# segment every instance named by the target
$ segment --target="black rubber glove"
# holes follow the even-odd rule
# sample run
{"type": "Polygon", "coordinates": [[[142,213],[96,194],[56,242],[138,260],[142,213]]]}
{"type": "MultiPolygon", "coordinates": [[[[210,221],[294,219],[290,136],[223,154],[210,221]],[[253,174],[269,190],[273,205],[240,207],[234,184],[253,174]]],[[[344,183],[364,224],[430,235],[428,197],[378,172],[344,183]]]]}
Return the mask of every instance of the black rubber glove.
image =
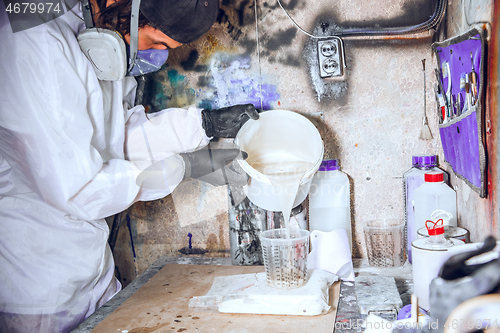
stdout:
{"type": "Polygon", "coordinates": [[[200,150],[190,153],[184,153],[180,154],[185,163],[185,174],[184,179],[189,177],[207,182],[215,186],[219,186],[227,184],[240,185],[245,185],[248,180],[247,174],[233,161],[236,159],[246,159],[248,154],[238,149],[213,149],[208,146],[200,150]]]}
{"type": "Polygon", "coordinates": [[[483,266],[487,265],[489,263],[483,263],[467,265],[465,262],[469,259],[473,257],[477,256],[490,251],[494,249],[496,245],[496,239],[490,235],[485,240],[481,248],[475,250],[454,255],[447,260],[442,266],[439,273],[440,277],[446,280],[453,280],[461,278],[472,275],[472,274],[483,266]]]}
{"type": "Polygon", "coordinates": [[[202,124],[208,137],[234,138],[243,124],[250,119],[257,120],[259,117],[259,113],[255,107],[251,104],[247,104],[243,105],[237,105],[214,110],[202,110],[202,124]]]}

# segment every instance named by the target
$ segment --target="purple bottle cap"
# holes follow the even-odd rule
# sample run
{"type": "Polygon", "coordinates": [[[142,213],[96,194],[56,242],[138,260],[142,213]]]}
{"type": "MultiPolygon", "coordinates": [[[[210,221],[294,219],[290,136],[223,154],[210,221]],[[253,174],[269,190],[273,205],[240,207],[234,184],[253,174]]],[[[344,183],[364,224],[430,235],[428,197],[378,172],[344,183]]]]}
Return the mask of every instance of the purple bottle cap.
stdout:
{"type": "Polygon", "coordinates": [[[417,156],[412,156],[412,165],[416,167],[433,167],[437,166],[437,156],[435,155],[415,155],[417,156]]]}
{"type": "MultiPolygon", "coordinates": [[[[412,305],[410,304],[403,306],[399,312],[398,311],[397,320],[399,320],[411,318],[411,309],[412,305]]],[[[423,309],[419,307],[419,316],[421,315],[428,316],[428,312],[423,309]]]]}
{"type": "Polygon", "coordinates": [[[405,319],[410,318],[411,318],[411,304],[409,304],[404,306],[403,306],[399,312],[398,311],[397,320],[405,319]]]}
{"type": "Polygon", "coordinates": [[[331,159],[327,160],[323,160],[318,170],[319,171],[330,171],[339,170],[340,167],[337,159],[331,159]]]}

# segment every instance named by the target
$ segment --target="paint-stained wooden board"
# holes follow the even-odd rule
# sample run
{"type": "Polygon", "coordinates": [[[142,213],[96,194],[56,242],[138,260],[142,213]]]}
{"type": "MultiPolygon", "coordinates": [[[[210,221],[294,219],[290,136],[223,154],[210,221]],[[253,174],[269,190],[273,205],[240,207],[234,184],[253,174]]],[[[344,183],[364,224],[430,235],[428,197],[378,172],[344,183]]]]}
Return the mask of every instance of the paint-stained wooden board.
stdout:
{"type": "Polygon", "coordinates": [[[118,333],[127,331],[131,333],[195,332],[199,333],[216,332],[239,333],[268,332],[276,333],[305,332],[332,333],[334,325],[339,297],[340,283],[336,282],[330,289],[330,301],[331,309],[327,314],[318,316],[289,316],[267,315],[232,314],[189,310],[188,305],[190,297],[206,295],[210,288],[216,276],[222,276],[263,272],[263,266],[220,266],[198,265],[167,264],[164,268],[105,319],[94,329],[91,333],[118,333]]]}

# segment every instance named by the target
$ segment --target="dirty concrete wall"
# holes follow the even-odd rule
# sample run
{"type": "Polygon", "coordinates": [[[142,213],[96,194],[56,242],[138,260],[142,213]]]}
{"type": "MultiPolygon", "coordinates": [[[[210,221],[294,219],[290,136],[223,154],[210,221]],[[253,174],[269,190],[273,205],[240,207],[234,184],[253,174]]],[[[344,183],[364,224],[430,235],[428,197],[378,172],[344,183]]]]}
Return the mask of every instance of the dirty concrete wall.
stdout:
{"type": "MultiPolygon", "coordinates": [[[[196,42],[172,51],[166,66],[159,72],[146,77],[144,103],[150,111],[190,105],[211,109],[242,103],[251,103],[266,110],[282,109],[295,111],[315,119],[325,144],[325,158],[338,158],[343,171],[349,175],[352,188],[352,203],[353,256],[358,257],[366,256],[362,227],[362,221],[380,217],[399,218],[403,217],[403,208],[401,176],[411,165],[411,156],[417,154],[438,154],[443,161],[437,125],[437,115],[433,87],[435,81],[431,72],[436,62],[431,53],[432,42],[465,30],[459,1],[450,1],[445,25],[440,32],[419,35],[417,39],[344,39],[347,66],[345,78],[339,81],[325,80],[319,77],[316,40],[300,32],[287,17],[275,0],[223,0],[217,22],[205,37],[196,42]],[[425,96],[430,126],[434,138],[428,141],[418,140],[424,112],[424,101],[422,59],[427,59],[427,89],[425,96]]],[[[216,188],[194,180],[183,184],[171,195],[158,201],[134,204],[125,214],[115,251],[115,258],[122,280],[125,284],[143,271],[161,255],[180,255],[189,247],[212,256],[229,256],[228,197],[226,187],[216,188]]],[[[436,0],[339,0],[283,0],[283,6],[301,27],[312,34],[325,36],[336,27],[387,27],[417,24],[426,20],[432,13],[436,0]]],[[[459,193],[460,216],[466,227],[472,229],[472,240],[479,240],[490,225],[484,214],[486,202],[452,176],[452,183],[459,193]]],[[[474,13],[474,20],[484,20],[492,1],[481,1],[477,11],[470,0],[464,0],[474,13]]]]}

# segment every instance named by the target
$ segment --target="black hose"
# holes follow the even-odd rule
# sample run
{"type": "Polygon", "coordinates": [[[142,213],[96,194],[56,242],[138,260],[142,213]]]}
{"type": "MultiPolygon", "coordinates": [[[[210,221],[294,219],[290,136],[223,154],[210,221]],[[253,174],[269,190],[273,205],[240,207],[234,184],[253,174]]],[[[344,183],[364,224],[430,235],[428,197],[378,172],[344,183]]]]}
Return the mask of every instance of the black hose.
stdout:
{"type": "MultiPolygon", "coordinates": [[[[108,243],[112,252],[115,246],[118,233],[121,223],[123,211],[118,213],[114,215],[114,216],[112,225],[108,239],[108,243]]],[[[144,75],[137,77],[138,86],[136,90],[136,94],[135,105],[141,105],[143,100],[144,88],[146,79],[145,79],[144,75]]]]}
{"type": "Polygon", "coordinates": [[[142,105],[143,103],[144,91],[146,79],[144,75],[142,75],[137,77],[136,76],[136,80],[138,85],[136,91],[135,105],[142,105]]]}
{"type": "Polygon", "coordinates": [[[374,29],[370,28],[360,28],[344,29],[335,31],[334,35],[341,37],[352,36],[384,36],[382,35],[391,36],[398,35],[413,34],[427,31],[437,26],[441,22],[444,17],[447,2],[444,0],[437,0],[436,6],[433,15],[426,21],[422,23],[416,25],[405,27],[394,27],[374,29]]]}
{"type": "Polygon", "coordinates": [[[108,243],[111,249],[111,251],[114,251],[114,249],[116,242],[119,229],[121,224],[122,217],[123,211],[119,213],[115,214],[110,232],[108,239],[108,243]]]}

